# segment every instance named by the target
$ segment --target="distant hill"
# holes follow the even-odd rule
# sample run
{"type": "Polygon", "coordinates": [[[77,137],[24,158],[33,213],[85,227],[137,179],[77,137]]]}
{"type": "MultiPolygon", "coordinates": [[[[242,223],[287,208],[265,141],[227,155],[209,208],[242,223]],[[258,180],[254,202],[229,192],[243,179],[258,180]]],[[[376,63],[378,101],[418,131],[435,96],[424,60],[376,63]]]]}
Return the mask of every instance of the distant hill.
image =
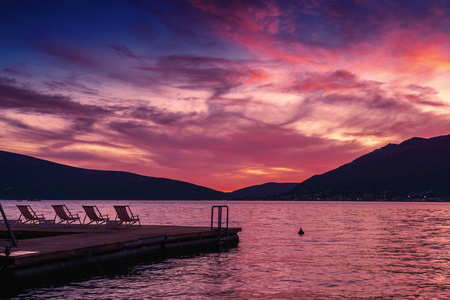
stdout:
{"type": "Polygon", "coordinates": [[[102,171],[85,169],[67,166],[23,155],[0,151],[0,199],[25,199],[37,197],[44,199],[66,200],[70,199],[79,200],[88,200],[108,199],[112,200],[128,199],[191,200],[212,200],[225,198],[226,194],[215,190],[185,182],[167,179],[143,176],[126,172],[112,171],[102,171]]]}
{"type": "Polygon", "coordinates": [[[267,197],[272,195],[276,195],[280,193],[285,193],[291,191],[299,183],[279,183],[272,182],[263,184],[252,186],[240,189],[229,193],[229,196],[233,199],[245,199],[252,198],[267,197]]]}
{"type": "Polygon", "coordinates": [[[358,158],[350,163],[323,174],[314,176],[297,185],[292,192],[298,195],[310,196],[316,194],[334,197],[340,195],[358,197],[378,198],[383,197],[400,197],[428,195],[432,197],[450,197],[450,135],[427,139],[419,138],[413,138],[398,144],[390,144],[358,158]]]}

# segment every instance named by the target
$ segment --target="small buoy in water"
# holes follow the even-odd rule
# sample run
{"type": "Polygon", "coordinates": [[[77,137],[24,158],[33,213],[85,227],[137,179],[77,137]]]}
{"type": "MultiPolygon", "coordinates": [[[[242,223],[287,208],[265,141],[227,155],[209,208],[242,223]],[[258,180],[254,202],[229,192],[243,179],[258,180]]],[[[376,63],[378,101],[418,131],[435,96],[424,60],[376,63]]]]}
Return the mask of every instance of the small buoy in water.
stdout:
{"type": "Polygon", "coordinates": [[[299,235],[303,235],[304,233],[304,232],[301,227],[300,230],[298,232],[299,235]]]}

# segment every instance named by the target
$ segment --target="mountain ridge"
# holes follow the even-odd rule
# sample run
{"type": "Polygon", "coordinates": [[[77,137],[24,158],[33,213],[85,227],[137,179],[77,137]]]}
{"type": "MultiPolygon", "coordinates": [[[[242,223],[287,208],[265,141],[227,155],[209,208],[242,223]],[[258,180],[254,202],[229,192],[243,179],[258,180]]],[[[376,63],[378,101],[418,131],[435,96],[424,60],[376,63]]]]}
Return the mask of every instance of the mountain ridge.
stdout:
{"type": "Polygon", "coordinates": [[[25,199],[38,197],[44,199],[57,200],[90,200],[107,199],[111,200],[130,199],[161,200],[177,200],[182,199],[189,200],[226,199],[226,193],[189,183],[170,179],[145,176],[121,171],[105,171],[80,168],[65,165],[20,154],[0,150],[0,199],[25,199]]]}
{"type": "Polygon", "coordinates": [[[450,197],[450,134],[427,139],[415,137],[397,144],[389,144],[357,158],[351,162],[319,175],[315,175],[299,184],[292,190],[292,194],[310,196],[318,193],[322,196],[334,197],[338,196],[357,197],[378,197],[382,196],[387,197],[408,197],[428,194],[435,197],[450,197]]]}
{"type": "Polygon", "coordinates": [[[231,199],[242,199],[257,198],[262,197],[275,196],[279,194],[289,192],[293,188],[299,183],[287,183],[270,182],[262,184],[251,186],[239,189],[229,193],[231,199]]]}

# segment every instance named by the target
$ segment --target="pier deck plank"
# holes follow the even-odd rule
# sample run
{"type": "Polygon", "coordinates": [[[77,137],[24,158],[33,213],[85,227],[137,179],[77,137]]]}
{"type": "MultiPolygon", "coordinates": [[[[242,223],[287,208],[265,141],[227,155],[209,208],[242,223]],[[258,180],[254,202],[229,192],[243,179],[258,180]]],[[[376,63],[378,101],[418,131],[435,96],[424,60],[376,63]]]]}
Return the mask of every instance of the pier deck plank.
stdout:
{"type": "MultiPolygon", "coordinates": [[[[131,246],[165,242],[170,241],[175,242],[187,239],[198,239],[217,236],[218,232],[207,227],[175,226],[153,225],[144,225],[141,227],[126,227],[113,228],[90,226],[83,227],[78,225],[69,227],[57,226],[46,227],[32,226],[21,226],[12,228],[14,232],[27,233],[37,235],[52,234],[52,236],[39,237],[26,239],[19,239],[19,248],[14,248],[9,258],[4,253],[0,254],[0,265],[21,266],[30,264],[41,263],[51,260],[71,259],[71,257],[83,255],[88,251],[91,253],[111,251],[122,248],[125,244],[131,246]]],[[[235,234],[241,230],[240,228],[229,228],[229,234],[235,234]]],[[[6,233],[7,232],[0,228],[1,232],[6,233]]]]}

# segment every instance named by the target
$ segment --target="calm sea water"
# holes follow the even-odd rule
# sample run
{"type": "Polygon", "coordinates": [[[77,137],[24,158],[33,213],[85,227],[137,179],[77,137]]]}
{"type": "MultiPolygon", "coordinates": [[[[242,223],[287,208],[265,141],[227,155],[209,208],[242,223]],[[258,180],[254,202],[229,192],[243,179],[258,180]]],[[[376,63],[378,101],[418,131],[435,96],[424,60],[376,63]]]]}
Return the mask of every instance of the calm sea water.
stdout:
{"type": "MultiPolygon", "coordinates": [[[[17,299],[142,299],[146,298],[203,299],[325,299],[355,298],[368,299],[380,298],[413,299],[448,299],[450,295],[450,203],[366,203],[344,202],[220,202],[229,206],[231,226],[242,227],[239,246],[222,253],[207,253],[189,257],[172,258],[157,262],[138,263],[108,274],[99,274],[62,283],[40,285],[14,292],[17,299]],[[302,237],[297,234],[300,227],[306,232],[302,237]]],[[[164,224],[210,226],[211,206],[219,202],[200,201],[129,201],[132,210],[139,214],[144,224],[164,224]]],[[[73,212],[82,213],[81,204],[96,204],[102,212],[114,215],[112,205],[124,202],[112,201],[64,201],[73,212]]],[[[52,217],[53,213],[50,205],[56,201],[22,202],[32,205],[36,212],[52,217]]],[[[8,217],[17,219],[18,213],[15,201],[1,201],[8,217]]]]}

